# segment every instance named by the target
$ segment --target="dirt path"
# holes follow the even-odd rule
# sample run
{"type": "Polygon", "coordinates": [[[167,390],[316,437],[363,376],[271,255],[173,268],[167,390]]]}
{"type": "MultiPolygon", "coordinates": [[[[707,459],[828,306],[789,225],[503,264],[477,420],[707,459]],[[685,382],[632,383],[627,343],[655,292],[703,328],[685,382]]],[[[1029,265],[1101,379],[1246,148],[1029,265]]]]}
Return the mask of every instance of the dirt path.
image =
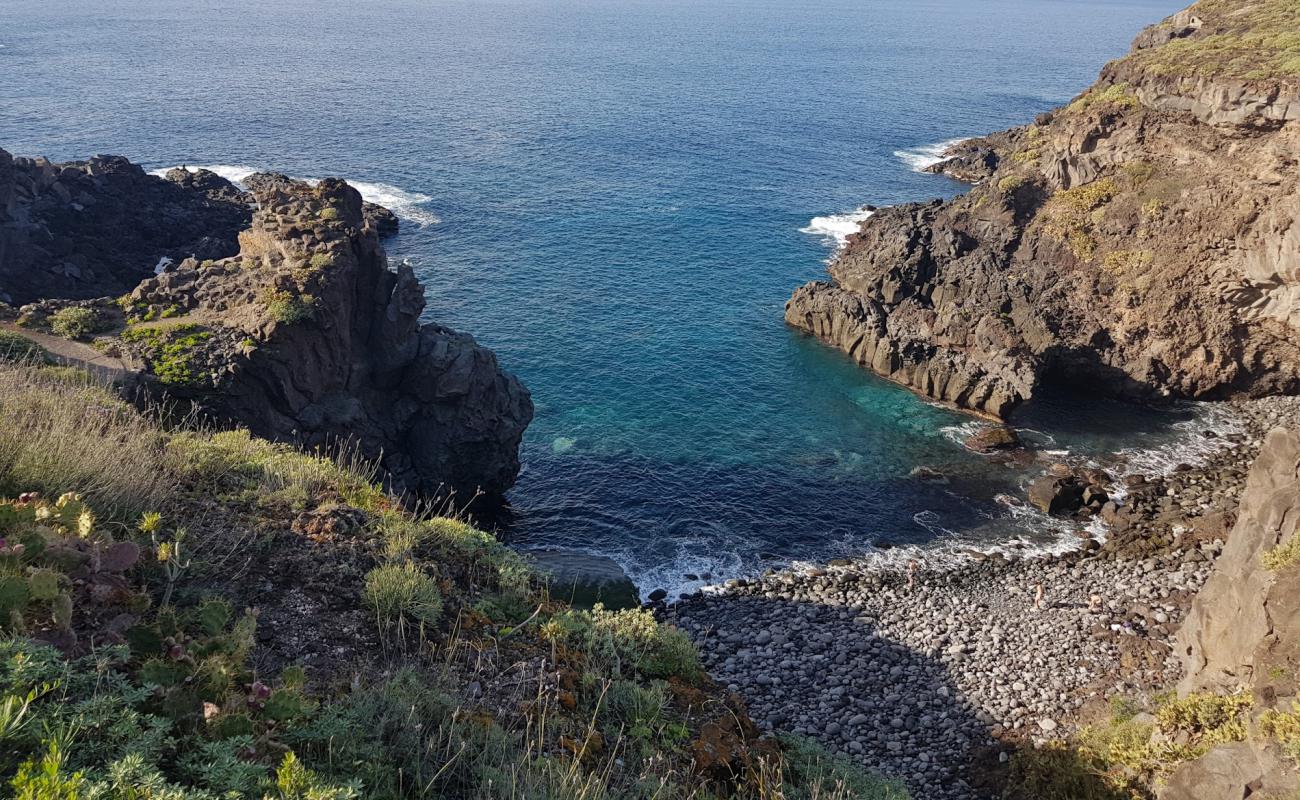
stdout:
{"type": "Polygon", "coordinates": [[[8,322],[0,322],[0,329],[22,336],[41,346],[60,364],[79,367],[98,377],[111,381],[127,381],[134,378],[137,373],[126,366],[122,360],[103,353],[86,344],[79,342],[23,328],[8,322]]]}

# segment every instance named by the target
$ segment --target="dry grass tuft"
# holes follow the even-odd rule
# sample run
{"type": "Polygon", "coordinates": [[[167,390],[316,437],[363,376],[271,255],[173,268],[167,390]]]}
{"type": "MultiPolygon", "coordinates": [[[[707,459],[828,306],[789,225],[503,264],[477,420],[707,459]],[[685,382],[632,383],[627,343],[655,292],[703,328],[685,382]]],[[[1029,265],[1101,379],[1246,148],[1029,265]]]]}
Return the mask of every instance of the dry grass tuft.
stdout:
{"type": "Polygon", "coordinates": [[[166,450],[167,437],[156,424],[119,399],[110,389],[91,380],[69,382],[60,372],[30,365],[0,363],[0,496],[36,490],[51,494],[74,491],[111,516],[132,517],[161,506],[178,485],[166,450]]]}

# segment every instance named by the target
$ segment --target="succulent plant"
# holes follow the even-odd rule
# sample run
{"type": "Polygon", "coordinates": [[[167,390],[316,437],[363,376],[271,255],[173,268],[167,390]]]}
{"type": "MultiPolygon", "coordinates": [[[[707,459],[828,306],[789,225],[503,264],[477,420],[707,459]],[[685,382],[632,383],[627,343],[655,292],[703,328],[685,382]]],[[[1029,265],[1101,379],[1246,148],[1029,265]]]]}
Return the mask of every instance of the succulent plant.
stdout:
{"type": "Polygon", "coordinates": [[[28,588],[31,601],[49,602],[54,600],[60,595],[60,576],[58,572],[48,568],[37,568],[32,571],[28,578],[28,588]]]}

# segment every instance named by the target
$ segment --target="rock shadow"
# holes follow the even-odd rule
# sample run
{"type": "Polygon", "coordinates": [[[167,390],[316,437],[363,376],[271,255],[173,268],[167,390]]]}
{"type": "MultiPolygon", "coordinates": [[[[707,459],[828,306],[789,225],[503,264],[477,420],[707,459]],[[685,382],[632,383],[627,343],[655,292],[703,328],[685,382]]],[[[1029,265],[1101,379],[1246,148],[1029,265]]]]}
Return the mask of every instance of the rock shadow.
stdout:
{"type": "Polygon", "coordinates": [[[945,637],[936,633],[934,649],[924,652],[880,633],[873,612],[850,607],[755,596],[699,596],[668,610],[668,617],[691,635],[713,677],[744,698],[753,717],[765,730],[809,735],[831,751],[845,755],[884,776],[904,780],[915,798],[950,798],[954,800],[983,800],[1000,797],[1009,747],[993,738],[994,720],[965,700],[938,652],[946,647],[954,658],[965,645],[942,645],[945,637]]]}

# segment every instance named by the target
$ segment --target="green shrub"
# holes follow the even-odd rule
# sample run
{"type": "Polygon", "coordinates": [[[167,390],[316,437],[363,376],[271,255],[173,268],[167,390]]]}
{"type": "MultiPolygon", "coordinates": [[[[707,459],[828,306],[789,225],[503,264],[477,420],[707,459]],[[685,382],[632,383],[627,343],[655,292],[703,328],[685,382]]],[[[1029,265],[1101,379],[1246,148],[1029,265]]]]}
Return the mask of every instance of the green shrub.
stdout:
{"type": "Polygon", "coordinates": [[[617,676],[634,672],[649,678],[679,677],[689,682],[698,680],[703,674],[696,649],[685,633],[674,627],[658,623],[651,612],[640,608],[611,611],[598,604],[589,611],[571,610],[553,616],[542,625],[541,632],[544,638],[578,647],[586,653],[590,667],[598,673],[617,676]]]}
{"type": "Polygon", "coordinates": [[[50,318],[51,330],[57,335],[71,339],[78,339],[96,331],[98,323],[98,314],[93,309],[82,307],[66,307],[54,313],[50,318]]]}
{"type": "MultiPolygon", "coordinates": [[[[420,672],[402,668],[389,680],[376,684],[364,684],[322,710],[312,721],[286,732],[293,749],[325,775],[336,780],[353,779],[365,787],[367,798],[480,798],[484,800],[568,797],[557,791],[560,779],[549,785],[538,777],[539,765],[493,720],[461,712],[461,701],[420,672]]],[[[590,800],[599,800],[603,795],[593,794],[590,800]]]]}
{"type": "Polygon", "coordinates": [[[829,754],[813,740],[792,734],[780,736],[783,754],[780,778],[782,792],[779,796],[785,800],[906,800],[909,796],[904,786],[898,780],[887,780],[873,774],[846,758],[829,754]]]}
{"type": "Polygon", "coordinates": [[[132,328],[125,331],[119,336],[122,341],[136,346],[147,360],[151,371],[163,384],[174,386],[192,386],[201,383],[203,377],[197,364],[197,357],[203,347],[212,337],[211,332],[195,324],[182,323],[162,327],[132,328]]]}
{"type": "Polygon", "coordinates": [[[1300,558],[1300,535],[1295,535],[1285,542],[1264,552],[1261,556],[1261,564],[1270,571],[1278,571],[1296,563],[1300,558]]]}
{"type": "Polygon", "coordinates": [[[1094,254],[1097,246],[1093,233],[1105,205],[1111,201],[1120,190],[1113,178],[1106,177],[1092,182],[1056,192],[1044,207],[1045,229],[1051,235],[1066,242],[1076,257],[1085,261],[1090,260],[1094,254]]]}
{"type": "Polygon", "coordinates": [[[1025,184],[1025,180],[1022,176],[1016,175],[1008,175],[999,180],[997,185],[999,192],[1005,195],[1011,194],[1025,184]]]}
{"type": "Polygon", "coordinates": [[[309,294],[298,294],[285,290],[271,290],[266,295],[264,299],[269,315],[278,322],[285,324],[296,324],[315,318],[315,298],[309,294]]]}
{"type": "Polygon", "coordinates": [[[618,723],[626,730],[626,734],[639,739],[648,740],[655,736],[656,728],[662,720],[667,702],[667,694],[662,682],[656,681],[644,686],[632,681],[624,680],[616,680],[611,684],[608,694],[608,708],[618,723]]]}
{"type": "Polygon", "coordinates": [[[1109,86],[1101,91],[1091,90],[1077,99],[1068,106],[1067,112],[1080,113],[1092,108],[1105,108],[1109,110],[1129,110],[1136,109],[1140,103],[1128,84],[1122,82],[1109,86]]]}
{"type": "Polygon", "coordinates": [[[177,469],[188,482],[206,491],[249,495],[262,500],[282,501],[295,508],[305,509],[332,495],[356,508],[373,511],[387,508],[390,498],[377,483],[375,466],[345,451],[336,458],[302,453],[291,446],[254,438],[245,428],[211,433],[184,431],[172,435],[166,444],[166,451],[177,463],[177,469]]]}

